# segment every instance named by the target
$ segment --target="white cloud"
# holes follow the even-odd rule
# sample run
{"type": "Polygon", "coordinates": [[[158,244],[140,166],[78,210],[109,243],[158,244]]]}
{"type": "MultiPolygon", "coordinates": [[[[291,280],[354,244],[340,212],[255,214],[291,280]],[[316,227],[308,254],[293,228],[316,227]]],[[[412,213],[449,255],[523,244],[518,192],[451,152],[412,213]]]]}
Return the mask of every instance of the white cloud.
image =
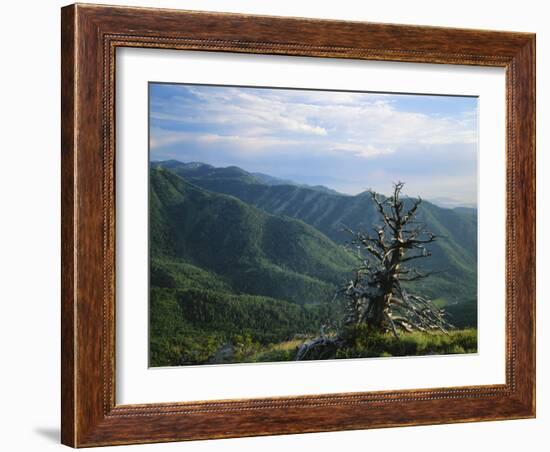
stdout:
{"type": "Polygon", "coordinates": [[[347,142],[349,143],[338,143],[334,149],[333,147],[333,152],[339,152],[348,153],[358,157],[366,158],[370,158],[378,156],[387,154],[391,154],[396,151],[389,148],[376,147],[370,144],[366,145],[356,144],[347,142]]]}
{"type": "Polygon", "coordinates": [[[205,146],[228,146],[232,149],[239,149],[244,152],[270,153],[281,152],[276,148],[300,145],[302,141],[275,137],[263,136],[252,136],[222,135],[214,133],[200,133],[190,132],[168,131],[157,128],[152,128],[150,135],[150,147],[153,152],[164,148],[171,147],[175,145],[198,144],[205,146]]]}
{"type": "Polygon", "coordinates": [[[171,85],[157,95],[153,92],[151,103],[150,150],[153,159],[175,158],[184,161],[199,160],[219,166],[238,165],[249,171],[260,171],[280,177],[312,184],[323,184],[347,193],[355,194],[369,187],[384,193],[393,180],[404,180],[407,184],[407,192],[427,198],[441,196],[472,202],[476,195],[476,169],[477,113],[472,102],[464,113],[457,113],[456,104],[448,99],[440,103],[417,96],[415,100],[402,95],[294,90],[185,86],[171,85]]]}
{"type": "Polygon", "coordinates": [[[477,137],[475,112],[445,116],[399,110],[395,95],[289,90],[271,90],[231,88],[192,87],[185,90],[195,98],[184,97],[173,97],[170,102],[152,102],[151,119],[158,124],[173,124],[172,130],[153,129],[151,135],[151,148],[161,148],[179,143],[192,142],[243,147],[243,151],[269,154],[283,151],[283,147],[302,144],[304,148],[313,149],[318,153],[344,152],[355,156],[369,159],[393,153],[416,152],[420,147],[435,152],[448,152],[449,145],[462,145],[470,150],[477,137]],[[177,127],[184,127],[193,132],[183,132],[177,127]]]}

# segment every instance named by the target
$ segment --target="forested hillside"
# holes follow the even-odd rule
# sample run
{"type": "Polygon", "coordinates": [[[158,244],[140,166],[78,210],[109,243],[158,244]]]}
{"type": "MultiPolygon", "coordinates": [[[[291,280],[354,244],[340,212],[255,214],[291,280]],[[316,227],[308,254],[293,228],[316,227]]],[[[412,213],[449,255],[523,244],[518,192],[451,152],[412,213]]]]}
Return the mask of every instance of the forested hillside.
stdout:
{"type": "MultiPolygon", "coordinates": [[[[276,182],[266,183],[264,178],[260,178],[237,167],[219,168],[199,163],[187,164],[175,161],[154,163],[154,166],[167,168],[196,185],[211,191],[232,195],[248,204],[275,215],[281,215],[299,219],[317,229],[337,244],[344,244],[350,237],[343,229],[343,225],[353,229],[369,229],[379,223],[376,209],[367,192],[354,196],[348,196],[329,191],[326,187],[306,187],[275,179],[276,182]]],[[[473,209],[443,209],[424,200],[418,212],[418,221],[423,222],[429,230],[441,238],[429,246],[432,256],[428,261],[419,263],[421,269],[438,272],[429,279],[420,283],[422,291],[434,298],[446,303],[453,303],[468,300],[475,300],[477,292],[477,217],[472,214],[473,209]],[[455,282],[461,281],[460,286],[455,282]]]]}
{"type": "MultiPolygon", "coordinates": [[[[342,246],[348,238],[341,227],[366,228],[376,224],[376,211],[367,193],[352,196],[342,195],[324,186],[310,187],[258,173],[249,173],[238,167],[218,168],[203,163],[153,162],[150,172],[150,366],[291,359],[299,339],[318,334],[320,325],[338,318],[338,305],[332,302],[336,290],[348,280],[357,259],[342,246]]],[[[439,272],[420,283],[419,289],[434,298],[439,305],[449,304],[451,321],[461,328],[476,326],[476,215],[470,210],[446,209],[424,202],[418,218],[442,238],[431,249],[433,256],[425,269],[439,272]]]]}
{"type": "Polygon", "coordinates": [[[150,232],[152,257],[156,259],[177,259],[218,274],[236,291],[280,298],[299,304],[318,303],[327,299],[349,272],[354,260],[349,254],[317,230],[301,221],[290,218],[270,215],[231,196],[209,192],[192,185],[171,172],[156,168],[150,174],[151,192],[150,208],[151,212],[150,232]]]}
{"type": "Polygon", "coordinates": [[[150,245],[151,361],[152,365],[170,365],[176,363],[198,363],[208,361],[215,350],[238,336],[263,345],[292,338],[297,334],[314,334],[333,308],[329,301],[352,267],[354,259],[320,232],[298,220],[270,215],[231,196],[208,192],[189,183],[170,171],[154,168],[150,175],[150,245]]]}

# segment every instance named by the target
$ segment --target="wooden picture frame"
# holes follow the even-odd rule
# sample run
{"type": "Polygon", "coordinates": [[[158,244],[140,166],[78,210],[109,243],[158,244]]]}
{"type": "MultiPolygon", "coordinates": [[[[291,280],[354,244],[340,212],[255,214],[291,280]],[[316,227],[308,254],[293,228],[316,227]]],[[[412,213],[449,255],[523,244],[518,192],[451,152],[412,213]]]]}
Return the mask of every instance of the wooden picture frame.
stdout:
{"type": "Polygon", "coordinates": [[[62,373],[62,443],[75,447],[188,440],[493,420],[528,418],[535,417],[535,34],[259,16],[75,4],[62,8],[62,373]],[[307,396],[118,406],[115,402],[115,104],[115,50],[119,47],[136,47],[356,59],[503,67],[506,71],[506,384],[499,385],[317,395],[307,396]]]}

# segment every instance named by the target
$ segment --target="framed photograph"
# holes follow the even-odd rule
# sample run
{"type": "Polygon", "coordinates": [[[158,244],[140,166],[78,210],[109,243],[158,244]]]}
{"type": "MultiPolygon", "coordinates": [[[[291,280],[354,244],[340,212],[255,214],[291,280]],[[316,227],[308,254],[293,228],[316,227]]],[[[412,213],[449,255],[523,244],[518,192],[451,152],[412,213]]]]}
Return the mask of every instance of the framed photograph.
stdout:
{"type": "Polygon", "coordinates": [[[62,8],[62,443],[78,447],[523,418],[535,417],[535,38],[534,34],[75,4],[62,8]]]}

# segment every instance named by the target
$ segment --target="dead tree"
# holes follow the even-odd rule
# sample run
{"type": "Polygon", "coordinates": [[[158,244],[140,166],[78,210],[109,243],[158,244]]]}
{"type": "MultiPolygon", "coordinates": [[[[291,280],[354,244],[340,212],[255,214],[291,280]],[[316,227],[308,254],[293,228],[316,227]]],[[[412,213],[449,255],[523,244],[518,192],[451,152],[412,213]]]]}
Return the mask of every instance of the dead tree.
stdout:
{"type": "MultiPolygon", "coordinates": [[[[371,191],[371,196],[382,222],[379,226],[375,227],[372,234],[345,228],[353,237],[348,244],[358,258],[359,263],[350,280],[337,292],[335,299],[343,294],[345,301],[343,322],[346,327],[364,324],[374,331],[391,332],[397,338],[399,330],[411,332],[415,330],[426,332],[437,330],[445,332],[453,326],[444,318],[444,311],[435,307],[429,298],[410,293],[402,286],[402,282],[414,282],[428,277],[433,273],[420,271],[408,265],[412,261],[429,257],[432,253],[425,247],[437,239],[436,235],[424,229],[423,225],[416,221],[416,215],[419,207],[422,202],[421,198],[403,200],[400,195],[404,184],[400,182],[395,184],[392,196],[385,198],[381,198],[371,191]]],[[[321,332],[319,336],[300,345],[295,360],[320,359],[347,345],[346,341],[340,333],[328,337],[321,332]]]]}
{"type": "Polygon", "coordinates": [[[382,199],[371,191],[371,196],[383,224],[375,227],[372,234],[345,228],[353,237],[348,245],[357,253],[360,263],[352,278],[340,291],[344,295],[346,316],[344,320],[345,325],[366,324],[374,330],[385,332],[391,331],[397,337],[399,330],[411,331],[416,330],[422,331],[439,330],[446,332],[451,325],[445,320],[443,311],[435,307],[428,298],[410,293],[402,286],[402,282],[411,282],[430,277],[430,272],[423,273],[408,266],[412,261],[429,257],[431,253],[425,246],[438,238],[415,220],[422,198],[402,200],[401,193],[404,184],[400,182],[395,184],[392,196],[382,199]]]}

